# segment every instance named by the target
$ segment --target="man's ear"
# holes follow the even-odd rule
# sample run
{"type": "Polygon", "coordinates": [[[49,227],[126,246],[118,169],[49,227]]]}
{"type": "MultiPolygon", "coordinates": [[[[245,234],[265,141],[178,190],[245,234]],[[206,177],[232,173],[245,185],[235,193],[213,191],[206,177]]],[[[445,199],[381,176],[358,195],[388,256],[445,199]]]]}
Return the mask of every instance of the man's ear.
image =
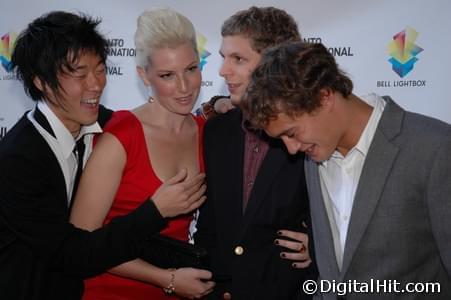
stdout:
{"type": "Polygon", "coordinates": [[[139,66],[136,66],[136,69],[139,76],[146,86],[150,86],[150,83],[147,77],[146,71],[143,67],[139,66]]]}
{"type": "Polygon", "coordinates": [[[328,88],[321,88],[319,92],[319,98],[321,105],[324,109],[330,110],[334,106],[335,102],[335,98],[334,96],[335,94],[332,89],[328,88]]]}
{"type": "Polygon", "coordinates": [[[33,83],[37,89],[38,89],[42,92],[44,93],[45,91],[45,85],[41,80],[41,79],[36,76],[33,79],[33,83]]]}
{"type": "Polygon", "coordinates": [[[37,89],[38,89],[42,92],[43,98],[42,100],[44,100],[53,105],[60,105],[61,103],[60,101],[56,100],[55,92],[49,88],[49,86],[36,76],[33,79],[33,83],[37,89]]]}

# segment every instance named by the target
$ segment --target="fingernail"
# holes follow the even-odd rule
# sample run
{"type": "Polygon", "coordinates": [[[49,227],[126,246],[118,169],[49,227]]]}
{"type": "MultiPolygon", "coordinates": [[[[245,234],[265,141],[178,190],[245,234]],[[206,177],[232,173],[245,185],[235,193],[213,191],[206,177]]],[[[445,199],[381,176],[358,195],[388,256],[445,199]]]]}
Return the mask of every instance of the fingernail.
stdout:
{"type": "Polygon", "coordinates": [[[277,240],[275,240],[274,243],[275,245],[279,245],[279,241],[277,240]]]}
{"type": "Polygon", "coordinates": [[[280,231],[277,232],[278,235],[282,235],[282,232],[280,231]]]}
{"type": "Polygon", "coordinates": [[[292,265],[293,268],[296,268],[297,266],[296,262],[295,264],[294,262],[292,265]]]}
{"type": "Polygon", "coordinates": [[[283,259],[284,258],[286,257],[285,253],[281,253],[280,255],[283,259]]]}

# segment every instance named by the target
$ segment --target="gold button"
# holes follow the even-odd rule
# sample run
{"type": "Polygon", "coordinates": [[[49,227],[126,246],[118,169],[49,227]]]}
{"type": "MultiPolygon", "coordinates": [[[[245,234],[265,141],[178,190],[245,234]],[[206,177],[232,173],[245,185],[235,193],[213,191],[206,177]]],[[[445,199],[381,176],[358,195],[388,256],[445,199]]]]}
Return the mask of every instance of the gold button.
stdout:
{"type": "Polygon", "coordinates": [[[235,254],[240,256],[241,255],[244,253],[244,248],[241,246],[237,246],[234,250],[235,254]]]}
{"type": "Polygon", "coordinates": [[[225,292],[223,295],[223,299],[226,300],[231,300],[232,298],[231,294],[229,292],[225,292]]]}

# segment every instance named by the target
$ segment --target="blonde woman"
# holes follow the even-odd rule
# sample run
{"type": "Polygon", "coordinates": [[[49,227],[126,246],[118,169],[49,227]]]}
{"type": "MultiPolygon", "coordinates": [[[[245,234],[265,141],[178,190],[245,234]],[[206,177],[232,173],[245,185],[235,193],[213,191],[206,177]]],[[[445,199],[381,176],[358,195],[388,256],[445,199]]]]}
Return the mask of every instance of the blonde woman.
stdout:
{"type": "MultiPolygon", "coordinates": [[[[95,229],[110,221],[113,217],[125,214],[140,204],[141,199],[151,196],[163,182],[178,174],[177,181],[188,181],[203,170],[202,151],[202,143],[203,119],[193,116],[191,112],[200,91],[201,78],[194,26],[186,17],[170,9],[156,9],[143,12],[139,18],[135,39],[137,51],[137,71],[144,84],[152,90],[153,94],[144,105],[138,107],[131,111],[119,111],[115,113],[98,140],[81,180],[71,218],[72,222],[77,226],[91,230],[95,229]]],[[[120,265],[101,275],[85,281],[85,299],[169,299],[174,295],[190,298],[200,298],[212,290],[214,283],[210,281],[211,275],[209,271],[190,268],[183,268],[176,270],[161,269],[139,259],[120,265]]],[[[188,240],[188,231],[192,216],[187,215],[169,220],[167,227],[160,233],[182,240],[188,240]]],[[[203,198],[204,188],[200,188],[194,196],[203,198]]]]}

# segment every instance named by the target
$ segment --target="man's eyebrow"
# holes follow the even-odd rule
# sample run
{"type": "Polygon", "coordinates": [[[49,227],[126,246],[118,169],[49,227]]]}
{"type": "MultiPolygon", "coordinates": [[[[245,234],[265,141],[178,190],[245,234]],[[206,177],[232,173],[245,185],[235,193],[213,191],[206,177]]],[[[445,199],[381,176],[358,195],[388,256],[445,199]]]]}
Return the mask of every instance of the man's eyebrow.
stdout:
{"type": "MultiPolygon", "coordinates": [[[[276,138],[281,138],[282,136],[287,134],[291,129],[292,128],[289,128],[276,135],[270,135],[271,137],[276,138]]],[[[266,132],[268,133],[267,130],[266,132]]]]}
{"type": "MultiPolygon", "coordinates": [[[[83,65],[79,65],[73,66],[73,68],[75,71],[79,70],[83,70],[88,68],[88,65],[86,64],[81,64],[83,65]]],[[[95,67],[97,67],[104,64],[102,60],[99,60],[95,67]]]]}

